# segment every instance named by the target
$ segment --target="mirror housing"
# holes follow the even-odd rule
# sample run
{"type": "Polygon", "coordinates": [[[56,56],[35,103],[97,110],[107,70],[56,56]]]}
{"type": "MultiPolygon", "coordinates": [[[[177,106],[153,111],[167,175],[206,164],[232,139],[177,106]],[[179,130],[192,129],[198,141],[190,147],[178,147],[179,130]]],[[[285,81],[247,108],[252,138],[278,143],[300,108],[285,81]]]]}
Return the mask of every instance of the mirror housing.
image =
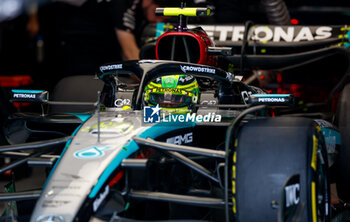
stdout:
{"type": "Polygon", "coordinates": [[[254,105],[261,105],[263,104],[271,106],[293,106],[295,100],[293,95],[291,94],[253,94],[252,96],[251,94],[248,100],[248,103],[254,105]]]}

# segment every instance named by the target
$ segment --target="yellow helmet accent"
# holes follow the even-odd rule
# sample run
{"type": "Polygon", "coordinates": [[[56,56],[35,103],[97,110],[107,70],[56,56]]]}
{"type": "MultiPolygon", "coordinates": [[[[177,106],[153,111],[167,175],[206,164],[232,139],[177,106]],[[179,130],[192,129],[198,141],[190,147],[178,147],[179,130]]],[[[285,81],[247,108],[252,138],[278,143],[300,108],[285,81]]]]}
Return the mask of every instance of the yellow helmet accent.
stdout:
{"type": "Polygon", "coordinates": [[[129,106],[124,106],[123,105],[122,110],[126,110],[133,109],[129,106]]]}

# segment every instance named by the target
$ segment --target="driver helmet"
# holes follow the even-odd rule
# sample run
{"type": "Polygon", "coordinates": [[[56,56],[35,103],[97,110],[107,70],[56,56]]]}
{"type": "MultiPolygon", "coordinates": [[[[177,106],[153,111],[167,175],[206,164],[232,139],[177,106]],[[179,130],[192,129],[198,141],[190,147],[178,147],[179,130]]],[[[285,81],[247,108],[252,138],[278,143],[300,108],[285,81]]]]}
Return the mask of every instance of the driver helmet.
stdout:
{"type": "Polygon", "coordinates": [[[145,87],[144,94],[144,102],[146,106],[155,106],[158,104],[162,108],[162,112],[173,113],[180,114],[191,113],[195,110],[195,106],[199,98],[199,87],[196,79],[191,75],[169,75],[165,76],[159,77],[152,81],[145,87]]]}

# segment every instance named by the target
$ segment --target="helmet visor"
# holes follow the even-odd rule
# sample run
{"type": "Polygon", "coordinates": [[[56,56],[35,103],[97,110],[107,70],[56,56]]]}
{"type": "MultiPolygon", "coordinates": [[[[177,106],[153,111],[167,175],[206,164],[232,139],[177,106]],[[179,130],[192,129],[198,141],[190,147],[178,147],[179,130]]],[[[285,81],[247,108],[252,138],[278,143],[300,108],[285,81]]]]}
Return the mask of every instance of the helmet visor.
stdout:
{"type": "Polygon", "coordinates": [[[154,105],[158,104],[162,107],[176,108],[190,106],[192,103],[192,97],[191,97],[188,95],[180,95],[174,94],[171,92],[166,92],[161,94],[157,93],[152,93],[152,91],[149,95],[149,103],[153,104],[154,105]]]}

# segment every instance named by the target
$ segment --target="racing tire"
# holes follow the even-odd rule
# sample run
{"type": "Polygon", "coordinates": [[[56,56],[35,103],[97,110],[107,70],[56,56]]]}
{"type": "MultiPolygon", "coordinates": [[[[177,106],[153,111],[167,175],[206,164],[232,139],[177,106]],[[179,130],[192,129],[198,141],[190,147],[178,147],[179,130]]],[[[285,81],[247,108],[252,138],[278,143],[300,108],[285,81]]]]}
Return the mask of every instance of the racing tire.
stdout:
{"type": "Polygon", "coordinates": [[[350,157],[350,136],[349,138],[350,132],[350,84],[347,84],[344,88],[340,96],[338,104],[338,108],[336,116],[337,121],[337,125],[339,128],[341,135],[341,140],[342,140],[340,149],[336,161],[337,166],[336,183],[338,197],[345,202],[350,203],[350,161],[349,163],[350,157]]]}
{"type": "Polygon", "coordinates": [[[299,202],[303,207],[298,221],[330,221],[330,192],[328,178],[328,170],[327,153],[323,137],[320,132],[320,128],[310,119],[302,118],[280,117],[278,118],[273,118],[253,120],[244,125],[238,133],[232,160],[232,190],[233,212],[237,221],[243,222],[248,221],[252,222],[257,221],[278,221],[279,210],[282,206],[282,191],[287,180],[294,175],[299,175],[300,180],[299,185],[299,202]]]}

